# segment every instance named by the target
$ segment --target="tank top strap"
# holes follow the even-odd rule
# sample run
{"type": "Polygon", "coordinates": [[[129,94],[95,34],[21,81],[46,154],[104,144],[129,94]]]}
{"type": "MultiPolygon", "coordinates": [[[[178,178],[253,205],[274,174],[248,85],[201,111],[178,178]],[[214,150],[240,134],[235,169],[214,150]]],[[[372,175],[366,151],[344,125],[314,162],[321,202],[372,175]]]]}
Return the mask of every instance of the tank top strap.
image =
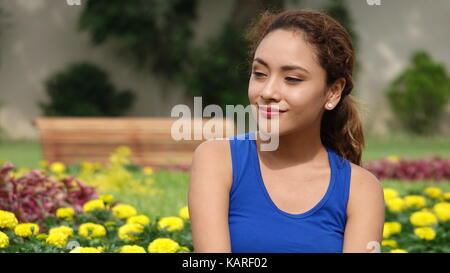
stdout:
{"type": "Polygon", "coordinates": [[[253,141],[255,136],[252,131],[241,135],[233,136],[228,138],[229,142],[232,162],[233,176],[233,181],[232,186],[230,191],[230,195],[233,196],[241,182],[245,170],[249,170],[252,165],[252,152],[251,141],[253,141]]]}
{"type": "Polygon", "coordinates": [[[338,154],[331,148],[327,147],[331,153],[332,171],[335,175],[335,180],[334,191],[327,205],[332,208],[336,213],[336,215],[341,225],[345,226],[347,218],[346,210],[349,197],[350,183],[351,171],[351,167],[349,161],[338,154]]]}

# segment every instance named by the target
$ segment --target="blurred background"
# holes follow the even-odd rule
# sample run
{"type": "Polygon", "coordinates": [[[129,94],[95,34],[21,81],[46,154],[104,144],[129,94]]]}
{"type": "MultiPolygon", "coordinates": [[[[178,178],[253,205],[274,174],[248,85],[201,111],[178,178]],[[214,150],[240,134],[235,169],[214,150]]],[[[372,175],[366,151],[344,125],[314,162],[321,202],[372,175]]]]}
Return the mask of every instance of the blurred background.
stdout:
{"type": "MultiPolygon", "coordinates": [[[[366,139],[366,147],[363,154],[364,166],[375,174],[382,182],[385,188],[391,188],[401,193],[422,193],[424,188],[437,183],[442,191],[441,199],[450,188],[450,37],[446,28],[450,23],[450,1],[444,0],[167,0],[139,0],[133,1],[111,0],[0,0],[0,159],[11,162],[18,168],[50,168],[43,155],[42,136],[33,120],[38,117],[157,118],[170,117],[173,105],[184,104],[193,109],[193,96],[203,96],[203,106],[216,103],[224,108],[228,104],[248,104],[247,91],[249,74],[247,64],[248,45],[243,36],[245,28],[263,9],[272,8],[281,10],[307,8],[323,11],[337,19],[351,34],[356,51],[355,87],[352,94],[363,103],[360,112],[366,139]]],[[[175,192],[173,196],[179,206],[185,203],[185,192],[188,173],[176,174],[175,178],[167,178],[174,173],[164,173],[162,180],[174,180],[165,190],[175,192]]],[[[172,213],[172,206],[158,204],[147,205],[142,199],[122,193],[123,200],[141,200],[140,206],[151,213],[172,213]]]]}

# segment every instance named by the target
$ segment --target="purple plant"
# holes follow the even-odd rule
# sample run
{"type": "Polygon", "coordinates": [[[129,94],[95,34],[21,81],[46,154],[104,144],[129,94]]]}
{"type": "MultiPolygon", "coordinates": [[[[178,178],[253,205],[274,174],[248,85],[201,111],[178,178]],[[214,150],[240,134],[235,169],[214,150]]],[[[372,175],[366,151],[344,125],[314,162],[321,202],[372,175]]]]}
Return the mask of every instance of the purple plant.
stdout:
{"type": "Polygon", "coordinates": [[[57,209],[63,207],[72,207],[78,213],[82,211],[82,207],[85,202],[99,197],[95,189],[86,185],[73,176],[69,176],[59,180],[46,176],[40,170],[33,170],[16,179],[9,174],[15,167],[9,162],[0,168],[0,209],[13,212],[21,222],[32,222],[41,221],[46,217],[50,215],[54,215],[57,209]]]}
{"type": "Polygon", "coordinates": [[[400,159],[398,162],[394,162],[384,159],[368,162],[363,162],[363,167],[370,171],[380,179],[418,180],[436,180],[434,181],[450,180],[450,159],[443,159],[436,157],[428,157],[423,159],[417,160],[400,159]]]}

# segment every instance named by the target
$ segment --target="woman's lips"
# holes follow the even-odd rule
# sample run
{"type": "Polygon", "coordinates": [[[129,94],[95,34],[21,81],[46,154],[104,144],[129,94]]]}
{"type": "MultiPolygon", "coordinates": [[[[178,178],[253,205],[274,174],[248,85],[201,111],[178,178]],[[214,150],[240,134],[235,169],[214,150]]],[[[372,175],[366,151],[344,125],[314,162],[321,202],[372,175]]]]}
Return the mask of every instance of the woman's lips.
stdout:
{"type": "Polygon", "coordinates": [[[275,108],[261,107],[259,109],[260,114],[264,117],[267,118],[269,118],[273,116],[279,116],[285,112],[286,111],[281,111],[275,108]]]}

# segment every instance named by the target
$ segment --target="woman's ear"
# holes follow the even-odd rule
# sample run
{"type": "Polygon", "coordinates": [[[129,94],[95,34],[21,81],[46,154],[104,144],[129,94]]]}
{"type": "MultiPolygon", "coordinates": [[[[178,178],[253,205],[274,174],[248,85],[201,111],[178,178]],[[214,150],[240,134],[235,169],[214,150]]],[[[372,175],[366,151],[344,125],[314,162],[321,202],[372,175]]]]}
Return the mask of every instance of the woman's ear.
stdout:
{"type": "Polygon", "coordinates": [[[325,106],[326,110],[332,110],[339,102],[341,98],[342,92],[345,88],[346,82],[345,78],[341,77],[342,78],[337,79],[328,90],[327,95],[327,100],[325,106]]]}
{"type": "Polygon", "coordinates": [[[329,93],[328,101],[335,104],[333,105],[336,105],[339,101],[341,97],[343,89],[344,90],[346,83],[346,82],[345,78],[341,77],[342,78],[337,79],[330,88],[329,93]]]}

